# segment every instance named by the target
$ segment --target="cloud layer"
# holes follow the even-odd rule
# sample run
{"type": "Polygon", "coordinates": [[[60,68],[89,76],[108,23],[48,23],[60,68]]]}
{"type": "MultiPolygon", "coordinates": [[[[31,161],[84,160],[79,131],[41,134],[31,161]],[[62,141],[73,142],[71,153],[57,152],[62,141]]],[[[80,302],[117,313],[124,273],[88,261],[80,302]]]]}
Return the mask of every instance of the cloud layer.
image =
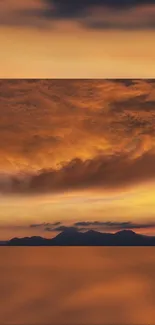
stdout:
{"type": "Polygon", "coordinates": [[[76,19],[83,24],[86,28],[113,29],[134,29],[132,30],[141,29],[154,29],[155,25],[154,21],[155,15],[155,1],[153,0],[148,1],[144,0],[138,1],[139,0],[132,1],[128,0],[124,1],[118,0],[84,0],[86,1],[78,0],[74,1],[68,0],[62,1],[64,0],[47,0],[46,2],[52,5],[52,9],[49,15],[52,17],[70,19],[68,18],[76,19]]]}
{"type": "Polygon", "coordinates": [[[137,223],[129,221],[123,221],[125,222],[117,221],[80,221],[67,225],[61,222],[50,223],[46,223],[36,224],[30,225],[30,228],[36,228],[40,229],[44,231],[58,233],[56,232],[71,231],[79,231],[84,232],[90,230],[95,230],[101,232],[114,232],[122,230],[131,230],[138,231],[136,230],[144,231],[148,229],[151,230],[151,229],[155,229],[155,222],[144,222],[146,223],[141,222],[137,223]]]}
{"type": "Polygon", "coordinates": [[[1,1],[0,6],[1,11],[0,18],[0,25],[10,25],[27,26],[44,28],[45,27],[53,27],[53,24],[62,20],[70,20],[82,24],[85,28],[114,29],[154,29],[155,25],[155,1],[153,0],[145,1],[147,0],[133,1],[128,0],[124,1],[118,0],[83,0],[85,1],[79,0],[74,1],[68,0],[28,0],[25,5],[20,3],[16,0],[8,0],[4,1],[1,1]]]}
{"type": "Polygon", "coordinates": [[[130,158],[130,156],[121,154],[109,156],[100,156],[83,161],[77,158],[64,165],[62,168],[43,171],[28,177],[21,178],[16,176],[11,176],[8,182],[3,181],[0,188],[2,193],[33,194],[69,192],[77,190],[97,189],[106,191],[124,189],[122,188],[128,187],[142,183],[151,182],[155,181],[155,154],[151,152],[148,152],[135,158],[130,158]]]}
{"type": "Polygon", "coordinates": [[[0,189],[2,193],[35,193],[60,192],[93,188],[107,190],[118,189],[154,180],[155,176],[155,84],[154,80],[21,80],[0,80],[0,108],[1,112],[0,127],[1,146],[0,151],[0,166],[1,170],[0,181],[0,189]]]}

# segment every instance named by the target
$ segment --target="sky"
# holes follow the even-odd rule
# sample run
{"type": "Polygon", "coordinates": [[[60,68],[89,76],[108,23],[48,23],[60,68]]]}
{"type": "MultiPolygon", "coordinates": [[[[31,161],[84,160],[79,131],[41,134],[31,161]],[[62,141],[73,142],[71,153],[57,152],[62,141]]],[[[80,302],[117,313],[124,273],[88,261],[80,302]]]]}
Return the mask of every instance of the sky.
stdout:
{"type": "Polygon", "coordinates": [[[0,77],[3,78],[153,78],[155,69],[155,47],[154,43],[155,33],[155,1],[153,0],[87,0],[29,0],[25,1],[11,0],[0,0],[0,41],[1,47],[0,56],[1,66],[0,77]]]}
{"type": "Polygon", "coordinates": [[[0,151],[0,236],[2,240],[17,236],[41,235],[47,237],[52,237],[69,227],[82,231],[93,229],[98,231],[111,232],[127,229],[148,235],[155,234],[155,204],[154,200],[155,186],[155,132],[154,128],[155,118],[155,81],[148,79],[123,79],[92,80],[82,79],[54,80],[42,79],[0,80],[0,136],[1,140],[0,151]]]}

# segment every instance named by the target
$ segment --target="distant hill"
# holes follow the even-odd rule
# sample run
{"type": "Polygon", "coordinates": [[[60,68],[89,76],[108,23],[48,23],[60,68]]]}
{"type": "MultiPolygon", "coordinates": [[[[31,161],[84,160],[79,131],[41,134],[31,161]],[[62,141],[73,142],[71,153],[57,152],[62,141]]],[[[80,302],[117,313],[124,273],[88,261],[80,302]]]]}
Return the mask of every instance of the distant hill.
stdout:
{"type": "Polygon", "coordinates": [[[114,233],[116,234],[108,233],[102,233],[92,230],[83,233],[77,230],[72,229],[68,229],[58,234],[55,238],[50,239],[39,237],[33,236],[35,237],[14,238],[6,242],[0,242],[0,245],[7,246],[155,246],[155,236],[145,236],[140,234],[136,234],[136,233],[130,230],[124,230],[114,233]]]}
{"type": "Polygon", "coordinates": [[[7,243],[7,241],[0,241],[0,246],[6,245],[7,243]]]}

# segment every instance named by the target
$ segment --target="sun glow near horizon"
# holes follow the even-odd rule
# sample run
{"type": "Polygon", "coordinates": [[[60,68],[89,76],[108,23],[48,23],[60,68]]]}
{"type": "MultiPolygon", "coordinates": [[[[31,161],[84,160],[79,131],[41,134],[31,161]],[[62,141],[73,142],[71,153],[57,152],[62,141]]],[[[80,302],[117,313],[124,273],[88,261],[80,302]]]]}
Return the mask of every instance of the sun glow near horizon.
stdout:
{"type": "MultiPolygon", "coordinates": [[[[0,214],[0,239],[9,239],[6,237],[14,237],[18,235],[22,236],[38,234],[47,237],[52,236],[57,233],[49,233],[40,229],[30,229],[30,224],[55,223],[59,222],[65,225],[72,226],[77,222],[89,221],[96,222],[128,222],[141,224],[142,223],[146,224],[153,223],[155,219],[154,211],[155,209],[154,197],[155,189],[155,185],[150,184],[144,189],[143,185],[125,192],[113,193],[93,192],[89,191],[73,193],[63,194],[36,195],[32,197],[10,196],[0,198],[0,203],[1,207],[0,214]]],[[[136,232],[155,235],[155,228],[149,227],[145,229],[142,228],[136,229],[136,232]]],[[[103,227],[103,229],[98,228],[98,230],[109,232],[114,231],[109,228],[103,227]]]]}

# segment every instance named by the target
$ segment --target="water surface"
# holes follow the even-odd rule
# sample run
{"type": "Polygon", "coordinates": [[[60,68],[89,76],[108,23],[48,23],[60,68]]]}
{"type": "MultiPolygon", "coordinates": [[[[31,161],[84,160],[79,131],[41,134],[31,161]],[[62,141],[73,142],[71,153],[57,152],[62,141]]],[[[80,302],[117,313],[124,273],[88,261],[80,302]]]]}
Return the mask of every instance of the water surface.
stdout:
{"type": "Polygon", "coordinates": [[[71,325],[120,324],[155,324],[155,248],[151,247],[39,247],[0,247],[0,325],[11,324],[17,325],[50,324],[71,325]]]}

